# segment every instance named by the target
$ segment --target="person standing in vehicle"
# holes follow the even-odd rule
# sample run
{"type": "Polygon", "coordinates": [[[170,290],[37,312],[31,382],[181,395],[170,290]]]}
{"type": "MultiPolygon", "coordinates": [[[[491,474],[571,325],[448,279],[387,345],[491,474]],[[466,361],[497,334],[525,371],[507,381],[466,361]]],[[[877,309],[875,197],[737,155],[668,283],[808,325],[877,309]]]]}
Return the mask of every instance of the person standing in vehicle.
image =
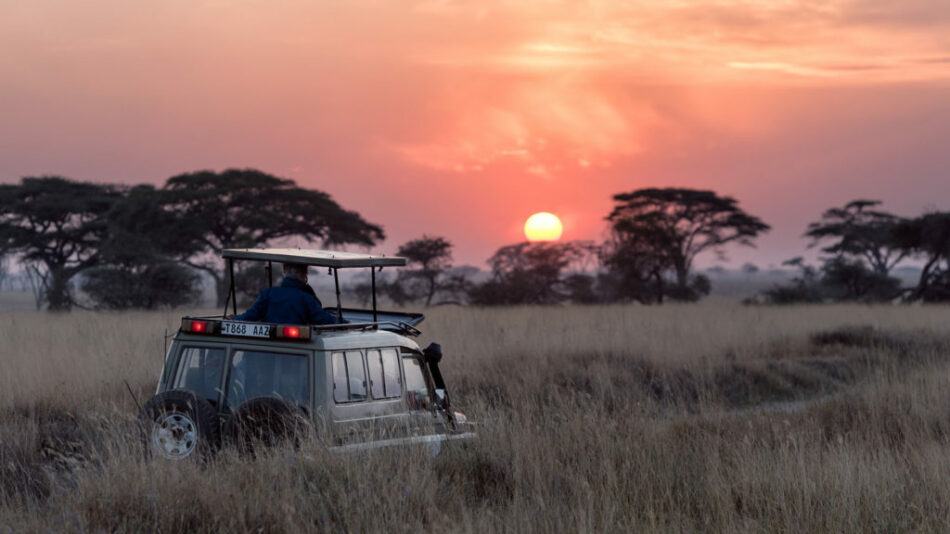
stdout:
{"type": "Polygon", "coordinates": [[[279,286],[264,289],[246,312],[232,317],[236,320],[299,324],[334,324],[347,322],[324,310],[316,295],[307,291],[308,285],[307,265],[290,263],[283,263],[284,277],[279,286]]]}

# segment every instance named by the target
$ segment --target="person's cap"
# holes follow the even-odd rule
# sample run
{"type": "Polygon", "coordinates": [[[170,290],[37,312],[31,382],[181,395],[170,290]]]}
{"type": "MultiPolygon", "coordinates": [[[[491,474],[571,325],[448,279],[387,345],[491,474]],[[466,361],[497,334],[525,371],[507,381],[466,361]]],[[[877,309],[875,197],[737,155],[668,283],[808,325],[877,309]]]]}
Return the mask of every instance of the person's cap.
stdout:
{"type": "Polygon", "coordinates": [[[308,265],[300,263],[295,263],[285,262],[283,265],[285,269],[289,268],[306,269],[308,268],[308,265]]]}
{"type": "Polygon", "coordinates": [[[308,270],[308,266],[306,264],[292,263],[284,263],[283,268],[284,272],[292,271],[297,272],[302,274],[306,274],[308,270]]]}

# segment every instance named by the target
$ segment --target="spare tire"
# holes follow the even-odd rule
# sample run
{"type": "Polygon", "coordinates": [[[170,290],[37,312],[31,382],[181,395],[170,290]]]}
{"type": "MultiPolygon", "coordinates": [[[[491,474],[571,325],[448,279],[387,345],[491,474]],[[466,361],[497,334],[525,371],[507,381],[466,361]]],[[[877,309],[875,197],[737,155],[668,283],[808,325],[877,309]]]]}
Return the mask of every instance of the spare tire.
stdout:
{"type": "Polygon", "coordinates": [[[296,448],[309,431],[310,425],[309,420],[304,410],[278,397],[265,396],[250,399],[238,406],[233,415],[225,424],[223,432],[227,440],[243,453],[253,454],[256,447],[260,445],[268,447],[291,442],[296,448]]]}
{"type": "Polygon", "coordinates": [[[147,457],[153,454],[172,460],[182,460],[188,458],[207,459],[213,455],[220,443],[220,426],[216,412],[209,402],[190,391],[182,390],[172,390],[155,395],[144,406],[138,416],[138,421],[143,433],[147,457]]]}

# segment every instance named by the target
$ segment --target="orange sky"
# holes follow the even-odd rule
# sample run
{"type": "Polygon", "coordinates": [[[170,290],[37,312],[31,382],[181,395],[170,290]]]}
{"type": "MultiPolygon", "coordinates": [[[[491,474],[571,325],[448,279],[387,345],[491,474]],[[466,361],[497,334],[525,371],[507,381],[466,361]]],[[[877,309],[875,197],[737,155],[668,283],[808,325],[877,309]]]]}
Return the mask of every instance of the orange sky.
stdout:
{"type": "Polygon", "coordinates": [[[538,210],[560,215],[567,239],[600,237],[612,194],[647,186],[708,187],[732,196],[775,228],[754,251],[734,251],[730,266],[751,259],[767,266],[804,251],[803,227],[827,207],[858,197],[882,198],[892,210],[909,215],[931,208],[950,210],[950,4],[943,0],[749,1],[715,0],[582,2],[470,0],[406,2],[330,1],[8,1],[0,2],[0,181],[13,182],[25,175],[56,174],[92,181],[160,182],[172,174],[205,168],[256,167],[329,192],[344,205],[383,225],[390,237],[381,250],[393,251],[401,242],[425,233],[444,235],[456,244],[458,261],[479,265],[499,246],[520,240],[524,219],[538,210]]]}

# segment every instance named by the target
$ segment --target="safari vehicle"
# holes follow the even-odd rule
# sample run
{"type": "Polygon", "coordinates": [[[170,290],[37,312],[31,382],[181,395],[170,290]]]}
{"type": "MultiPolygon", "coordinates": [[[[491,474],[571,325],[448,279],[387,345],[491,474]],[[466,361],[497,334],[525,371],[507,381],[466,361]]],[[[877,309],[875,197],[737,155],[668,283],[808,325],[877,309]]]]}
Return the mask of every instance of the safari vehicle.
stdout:
{"type": "Polygon", "coordinates": [[[405,266],[404,258],[315,250],[283,249],[231,249],[223,251],[232,280],[224,312],[219,316],[183,317],[166,355],[156,393],[141,410],[139,417],[148,451],[170,460],[213,454],[223,441],[243,445],[299,436],[301,432],[318,432],[336,451],[422,443],[437,452],[444,441],[474,438],[474,425],[452,409],[439,367],[441,348],[433,343],[423,351],[412,338],[421,334],[416,327],[424,318],[422,314],[377,311],[376,296],[376,272],[384,267],[405,266]],[[273,286],[273,263],[288,262],[326,268],[334,275],[337,303],[334,315],[348,322],[333,325],[281,324],[229,320],[228,305],[237,313],[234,266],[236,260],[266,262],[267,283],[273,286]],[[370,268],[372,285],[372,310],[341,308],[339,268],[370,268]]]}

